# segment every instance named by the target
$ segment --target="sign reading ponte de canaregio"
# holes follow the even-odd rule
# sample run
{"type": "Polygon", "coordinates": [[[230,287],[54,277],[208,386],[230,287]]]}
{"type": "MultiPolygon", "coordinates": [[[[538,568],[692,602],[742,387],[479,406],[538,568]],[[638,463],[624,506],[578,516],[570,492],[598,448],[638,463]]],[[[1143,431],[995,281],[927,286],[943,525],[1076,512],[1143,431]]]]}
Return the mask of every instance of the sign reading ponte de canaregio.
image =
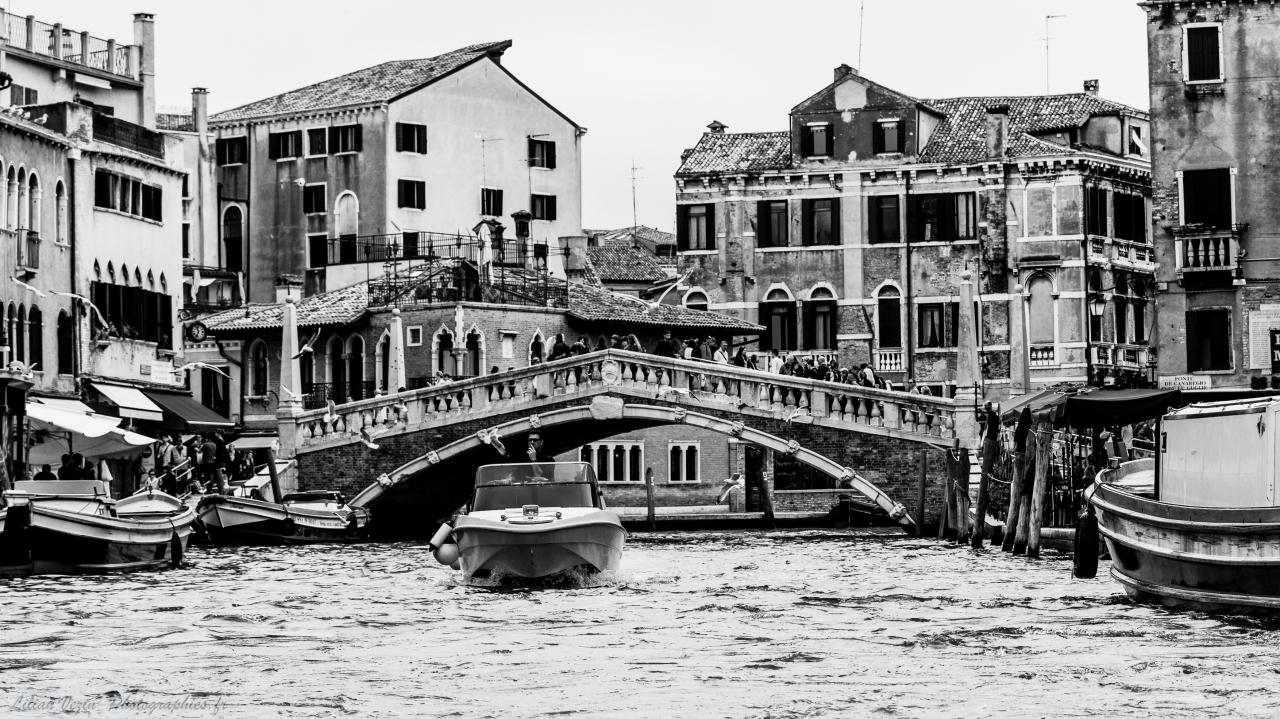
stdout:
{"type": "Polygon", "coordinates": [[[1195,390],[1204,389],[1211,389],[1211,380],[1209,376],[1188,374],[1182,375],[1160,375],[1157,380],[1159,390],[1160,389],[1195,390]]]}
{"type": "Polygon", "coordinates": [[[1269,303],[1260,305],[1257,309],[1248,312],[1248,350],[1247,354],[1249,369],[1274,371],[1272,332],[1280,327],[1280,304],[1269,303]]]}

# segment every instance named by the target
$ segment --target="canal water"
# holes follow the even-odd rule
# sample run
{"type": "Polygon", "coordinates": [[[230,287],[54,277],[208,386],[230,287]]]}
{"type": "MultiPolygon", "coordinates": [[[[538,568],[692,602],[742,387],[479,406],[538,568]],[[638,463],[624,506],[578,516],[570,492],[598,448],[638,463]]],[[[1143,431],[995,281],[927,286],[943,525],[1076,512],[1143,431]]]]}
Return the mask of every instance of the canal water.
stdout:
{"type": "Polygon", "coordinates": [[[1040,562],[878,532],[803,531],[631,535],[619,573],[547,586],[464,585],[459,574],[436,564],[422,544],[191,550],[188,569],[100,578],[45,577],[0,580],[0,716],[101,715],[272,717],[788,717],[1271,716],[1280,711],[1280,625],[1131,605],[1101,566],[1098,580],[1073,581],[1068,560],[1052,556],[1040,562]]]}

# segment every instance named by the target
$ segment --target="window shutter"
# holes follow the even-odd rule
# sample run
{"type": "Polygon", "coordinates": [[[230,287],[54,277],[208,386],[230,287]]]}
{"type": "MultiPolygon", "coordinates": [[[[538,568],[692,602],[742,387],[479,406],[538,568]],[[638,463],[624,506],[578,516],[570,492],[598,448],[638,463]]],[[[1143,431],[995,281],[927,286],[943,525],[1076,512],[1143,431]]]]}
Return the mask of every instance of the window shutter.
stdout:
{"type": "Polygon", "coordinates": [[[548,169],[556,169],[556,142],[546,142],[547,154],[547,165],[548,169]]]}
{"type": "Polygon", "coordinates": [[[712,250],[716,249],[716,221],[715,223],[716,208],[716,204],[706,204],[706,226],[707,238],[706,249],[712,250]]]}
{"type": "Polygon", "coordinates": [[[557,218],[557,209],[556,196],[549,196],[547,201],[548,205],[548,220],[555,221],[557,218]]]}
{"type": "Polygon", "coordinates": [[[905,121],[901,120],[896,124],[898,152],[905,154],[909,154],[906,148],[906,125],[905,121]]]}
{"type": "Polygon", "coordinates": [[[687,251],[689,243],[688,232],[688,205],[677,205],[677,224],[676,228],[677,252],[687,251]]]}
{"type": "Polygon", "coordinates": [[[772,217],[769,211],[769,203],[765,201],[757,201],[756,242],[756,247],[769,247],[773,246],[773,239],[771,235],[771,221],[772,217]]]}
{"type": "Polygon", "coordinates": [[[921,197],[917,195],[908,196],[907,207],[907,241],[920,241],[924,235],[923,216],[923,201],[921,197]]]}
{"type": "Polygon", "coordinates": [[[885,137],[884,124],[877,122],[873,124],[873,154],[879,154],[885,152],[885,137]]]}
{"type": "Polygon", "coordinates": [[[874,197],[869,197],[867,201],[868,232],[867,243],[875,243],[879,241],[880,231],[880,226],[878,198],[874,197]]]}
{"type": "Polygon", "coordinates": [[[532,138],[527,138],[527,160],[530,167],[537,166],[535,163],[536,153],[536,143],[537,141],[532,138]]]}
{"type": "Polygon", "coordinates": [[[957,216],[956,205],[963,196],[959,194],[948,194],[940,197],[938,203],[938,223],[939,239],[946,241],[953,241],[959,236],[956,220],[957,216]]]}
{"type": "Polygon", "coordinates": [[[814,200],[803,200],[802,209],[802,232],[801,245],[808,246],[814,244],[814,200]]]}
{"type": "Polygon", "coordinates": [[[811,127],[802,124],[800,132],[800,152],[801,156],[806,157],[812,156],[814,151],[813,142],[813,133],[811,127]]]}
{"type": "MultiPolygon", "coordinates": [[[[830,224],[831,227],[829,244],[836,245],[841,245],[841,203],[840,198],[833,198],[829,201],[831,209],[830,224]]],[[[835,348],[834,343],[829,346],[835,348]]]]}
{"type": "Polygon", "coordinates": [[[216,163],[220,166],[226,164],[227,146],[226,140],[222,139],[217,139],[215,145],[216,163]]]}
{"type": "Polygon", "coordinates": [[[358,124],[354,126],[354,151],[358,152],[362,151],[362,126],[358,124]]]}
{"type": "Polygon", "coordinates": [[[427,126],[423,125],[417,126],[416,131],[418,136],[417,151],[422,154],[427,154],[428,149],[427,144],[427,126]]]}
{"type": "Polygon", "coordinates": [[[395,146],[396,151],[404,151],[405,147],[405,135],[406,127],[404,123],[396,123],[395,128],[395,146]]]}
{"type": "Polygon", "coordinates": [[[336,127],[329,127],[328,150],[329,154],[336,154],[339,150],[339,129],[336,127]]]}
{"type": "Polygon", "coordinates": [[[496,190],[493,192],[494,196],[494,201],[493,214],[500,217],[503,213],[503,190],[496,190]]]}
{"type": "Polygon", "coordinates": [[[1187,370],[1193,372],[1202,369],[1199,360],[1199,334],[1196,321],[1198,313],[1194,311],[1187,311],[1185,315],[1187,361],[1187,370]]]}
{"type": "Polygon", "coordinates": [[[802,319],[804,326],[805,346],[801,349],[813,349],[817,347],[816,336],[816,314],[815,310],[816,306],[814,302],[804,302],[802,305],[802,319]]]}
{"type": "Polygon", "coordinates": [[[110,175],[103,171],[97,171],[95,178],[95,205],[99,207],[109,208],[111,206],[110,175]]]}
{"type": "Polygon", "coordinates": [[[798,348],[797,334],[796,307],[794,302],[788,302],[786,315],[787,345],[786,349],[794,349],[798,348]]]}

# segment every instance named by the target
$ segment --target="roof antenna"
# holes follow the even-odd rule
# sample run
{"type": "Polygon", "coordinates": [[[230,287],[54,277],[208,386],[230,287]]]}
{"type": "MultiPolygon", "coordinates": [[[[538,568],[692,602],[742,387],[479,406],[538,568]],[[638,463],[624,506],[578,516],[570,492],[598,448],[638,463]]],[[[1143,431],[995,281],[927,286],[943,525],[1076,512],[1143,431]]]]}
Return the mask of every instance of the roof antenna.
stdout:
{"type": "Polygon", "coordinates": [[[636,196],[636,181],[638,177],[635,172],[639,169],[635,164],[634,157],[631,168],[631,183],[633,211],[633,224],[631,230],[632,247],[638,247],[637,236],[637,225],[638,227],[636,196]]]}
{"type": "Polygon", "coordinates": [[[861,0],[860,4],[859,21],[858,54],[857,52],[857,66],[860,72],[862,72],[863,29],[865,13],[865,0],[861,0]]]}
{"type": "Polygon", "coordinates": [[[1060,14],[1056,15],[1045,15],[1045,67],[1046,95],[1050,93],[1050,20],[1066,17],[1065,15],[1060,14]]]}

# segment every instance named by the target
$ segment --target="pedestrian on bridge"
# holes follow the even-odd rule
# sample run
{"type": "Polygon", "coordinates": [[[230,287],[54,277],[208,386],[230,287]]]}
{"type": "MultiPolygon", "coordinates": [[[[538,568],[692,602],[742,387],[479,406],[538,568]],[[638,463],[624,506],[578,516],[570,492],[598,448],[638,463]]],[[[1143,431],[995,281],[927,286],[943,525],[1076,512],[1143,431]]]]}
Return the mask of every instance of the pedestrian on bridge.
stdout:
{"type": "Polygon", "coordinates": [[[664,330],[662,337],[656,344],[654,350],[654,354],[660,357],[676,358],[678,355],[678,344],[672,338],[672,334],[670,330],[664,330]]]}

